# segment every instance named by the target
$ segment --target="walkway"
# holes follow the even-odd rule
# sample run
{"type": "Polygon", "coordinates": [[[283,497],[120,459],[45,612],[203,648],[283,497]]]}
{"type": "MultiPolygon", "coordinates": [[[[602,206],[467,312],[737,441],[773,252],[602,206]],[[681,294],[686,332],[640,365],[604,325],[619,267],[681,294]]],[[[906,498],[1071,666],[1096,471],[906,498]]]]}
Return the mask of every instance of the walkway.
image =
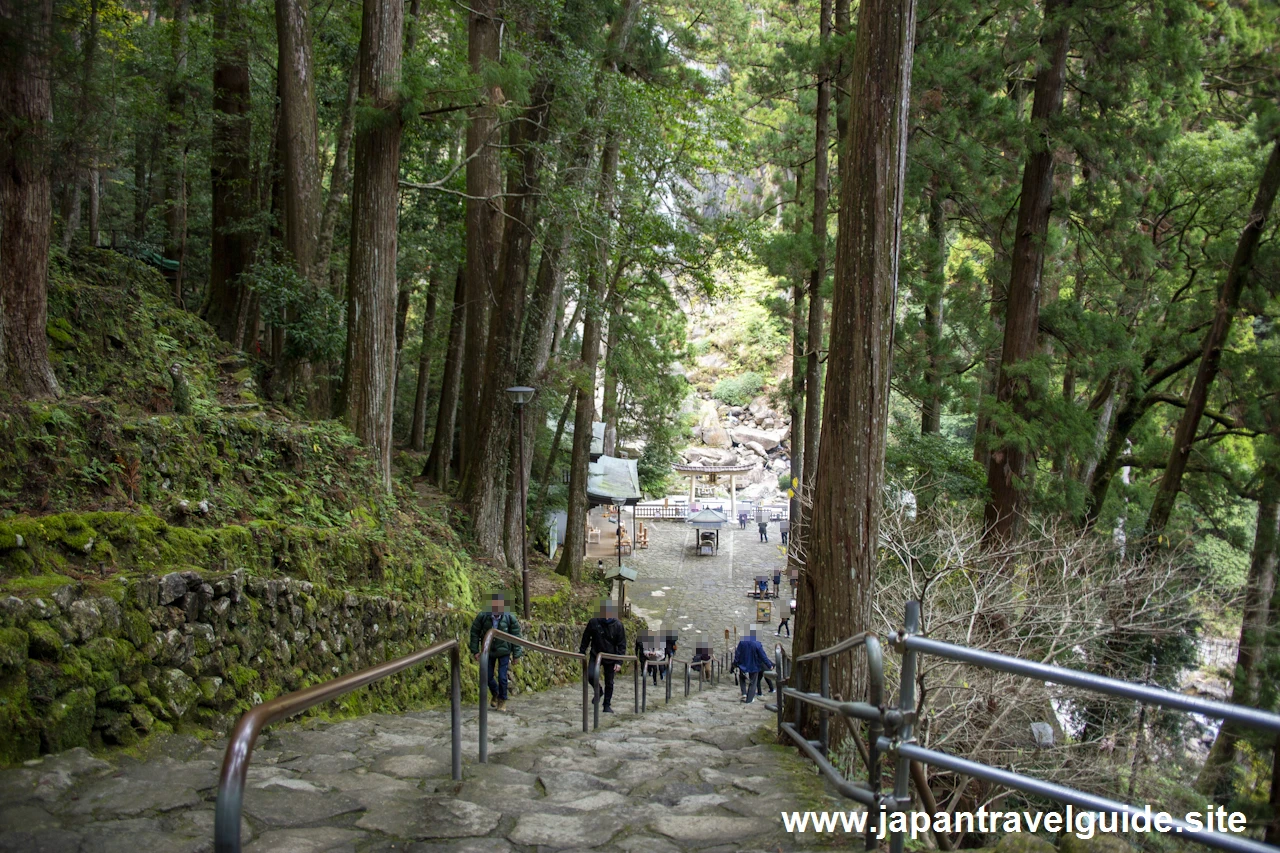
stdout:
{"type": "Polygon", "coordinates": [[[785,569],[785,557],[781,549],[777,523],[769,524],[769,543],[760,543],[756,523],[750,522],[744,531],[734,521],[720,531],[720,551],[715,557],[698,556],[693,552],[694,530],[681,521],[645,522],[650,530],[650,548],[637,550],[633,557],[624,557],[624,562],[638,569],[639,581],[628,585],[628,597],[636,614],[644,617],[651,627],[677,631],[681,639],[681,654],[693,648],[694,641],[712,639],[717,652],[724,651],[724,631],[729,628],[732,647],[735,627],[738,636],[754,624],[772,659],[774,644],[780,642],[789,654],[792,646],[789,637],[775,638],[780,614],[791,596],[784,576],[780,598],[773,601],[772,623],[756,625],[756,600],[747,596],[753,581],[758,575],[768,575],[771,589],[774,569],[785,569]]]}
{"type": "MultiPolygon", "coordinates": [[[[476,710],[471,706],[464,718],[464,782],[449,779],[448,712],[441,710],[395,716],[371,715],[331,724],[316,720],[269,729],[253,755],[242,831],[248,853],[299,853],[409,851],[413,853],[465,853],[577,849],[654,853],[681,851],[774,851],[817,843],[815,836],[788,837],[781,827],[780,810],[848,807],[824,794],[812,768],[792,750],[772,744],[772,716],[761,701],[744,707],[731,683],[683,698],[681,689],[668,707],[652,692],[650,714],[631,716],[631,678],[620,677],[614,704],[623,713],[603,718],[600,732],[582,735],[578,687],[512,698],[507,713],[490,715],[490,765],[476,765],[476,710]]],[[[116,753],[108,763],[78,749],[0,773],[0,851],[69,853],[194,853],[211,850],[215,789],[224,743],[174,736],[157,741],[144,761],[116,753]]]]}

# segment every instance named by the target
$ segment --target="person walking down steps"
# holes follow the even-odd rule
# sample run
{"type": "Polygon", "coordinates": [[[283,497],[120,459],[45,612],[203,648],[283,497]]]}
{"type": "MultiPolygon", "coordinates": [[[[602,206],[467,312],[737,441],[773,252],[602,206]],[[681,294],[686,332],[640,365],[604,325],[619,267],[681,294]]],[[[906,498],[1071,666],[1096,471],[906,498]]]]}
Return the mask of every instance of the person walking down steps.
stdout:
{"type": "MultiPolygon", "coordinates": [[[[617,605],[606,599],[601,602],[598,615],[587,622],[580,643],[579,654],[590,653],[588,676],[598,698],[601,692],[600,673],[595,671],[596,656],[601,653],[620,655],[625,654],[626,644],[625,628],[617,618],[617,605]]],[[[613,713],[611,706],[615,676],[622,666],[618,662],[606,660],[600,664],[604,672],[603,713],[613,713]]]]}
{"type": "Polygon", "coordinates": [[[796,602],[794,598],[789,601],[789,610],[783,613],[778,626],[775,636],[780,636],[785,628],[787,637],[792,637],[791,632],[790,621],[796,610],[796,602]]]}
{"type": "MultiPolygon", "coordinates": [[[[498,711],[504,711],[508,694],[508,675],[512,657],[519,658],[525,653],[523,647],[496,636],[490,647],[488,685],[490,693],[490,707],[498,711]]],[[[474,619],[470,629],[469,648],[478,661],[480,656],[480,647],[484,636],[492,627],[516,637],[522,637],[521,627],[514,614],[505,611],[505,601],[503,592],[493,592],[490,596],[490,610],[479,613],[474,619]]]]}
{"type": "Polygon", "coordinates": [[[735,650],[733,665],[741,674],[739,681],[743,696],[742,702],[752,705],[759,690],[761,673],[773,669],[774,664],[768,657],[756,634],[756,628],[752,627],[749,631],[739,642],[735,650]]]}

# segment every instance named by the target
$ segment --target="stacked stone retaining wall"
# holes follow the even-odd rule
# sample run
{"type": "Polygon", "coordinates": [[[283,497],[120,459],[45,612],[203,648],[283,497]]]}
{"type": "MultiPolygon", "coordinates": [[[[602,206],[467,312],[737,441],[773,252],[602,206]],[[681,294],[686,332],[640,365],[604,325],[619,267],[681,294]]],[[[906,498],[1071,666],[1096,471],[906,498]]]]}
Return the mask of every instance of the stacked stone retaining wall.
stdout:
{"type": "MultiPolygon", "coordinates": [[[[473,613],[432,610],[407,602],[337,590],[295,579],[263,579],[238,571],[213,576],[190,571],[125,579],[86,590],[83,585],[67,584],[46,597],[0,598],[0,762],[10,763],[79,746],[128,745],[151,733],[183,728],[223,731],[234,717],[265,699],[403,655],[450,637],[466,641],[473,613]]],[[[339,713],[398,710],[448,701],[449,677],[447,656],[343,697],[324,710],[339,713]]],[[[580,679],[580,663],[531,652],[512,667],[512,689],[520,693],[580,679]]],[[[533,623],[524,633],[558,648],[576,648],[580,626],[533,623]]],[[[476,695],[477,663],[463,648],[463,696],[476,695]]]]}

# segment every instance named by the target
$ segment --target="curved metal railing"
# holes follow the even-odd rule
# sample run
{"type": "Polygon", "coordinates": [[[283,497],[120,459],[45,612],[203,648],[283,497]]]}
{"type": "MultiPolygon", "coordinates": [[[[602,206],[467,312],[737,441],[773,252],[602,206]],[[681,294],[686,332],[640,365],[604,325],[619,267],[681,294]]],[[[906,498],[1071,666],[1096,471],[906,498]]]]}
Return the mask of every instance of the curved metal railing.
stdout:
{"type": "MultiPolygon", "coordinates": [[[[1107,813],[1143,814],[1142,808],[1015,772],[994,767],[918,745],[913,734],[916,711],[915,682],[919,655],[930,655],[965,664],[1169,708],[1213,717],[1280,735],[1280,714],[1214,701],[1049,664],[1043,664],[923,637],[919,601],[908,601],[903,627],[889,637],[893,650],[902,657],[898,707],[884,710],[885,731],[875,747],[895,760],[894,795],[883,798],[882,805],[890,811],[910,810],[909,778],[913,775],[918,788],[927,780],[918,765],[930,765],[1086,810],[1107,813]]],[[[1216,832],[1171,817],[1166,824],[1182,839],[1234,853],[1278,853],[1276,847],[1247,838],[1216,832]]],[[[905,839],[903,832],[890,832],[890,853],[902,853],[905,839]]]]}
{"type": "Polygon", "coordinates": [[[529,649],[556,656],[579,660],[582,664],[582,729],[585,734],[588,730],[588,659],[585,654],[559,649],[509,634],[492,627],[485,635],[478,655],[479,669],[479,763],[487,763],[488,753],[488,700],[489,656],[491,644],[495,637],[499,637],[509,643],[514,643],[529,649]]]}
{"type": "MultiPolygon", "coordinates": [[[[610,653],[599,652],[596,657],[593,671],[596,675],[596,682],[598,689],[592,694],[593,716],[593,730],[598,730],[600,715],[600,701],[603,694],[603,687],[600,683],[602,661],[607,660],[623,662],[633,661],[639,663],[639,658],[633,655],[617,655],[610,653]]],[[[640,698],[640,692],[641,668],[637,665],[634,670],[634,689],[633,693],[634,711],[637,714],[641,713],[640,698]]]]}
{"type": "MultiPolygon", "coordinates": [[[[878,636],[870,632],[864,632],[823,649],[799,656],[790,661],[780,654],[775,668],[778,678],[777,710],[779,731],[791,739],[843,796],[870,807],[879,804],[880,753],[883,730],[884,677],[883,656],[878,636]],[[868,782],[846,779],[829,760],[829,720],[832,715],[868,722],[868,745],[864,759],[868,768],[868,782]],[[848,702],[832,699],[830,692],[830,658],[860,648],[865,649],[868,669],[868,702],[848,702]],[[819,738],[809,740],[800,730],[805,705],[819,709],[819,738]],[[803,669],[793,666],[810,661],[819,662],[820,683],[818,692],[806,692],[803,683],[803,669]],[[794,722],[787,722],[784,718],[785,699],[793,700],[794,722]],[[793,676],[795,687],[788,685],[793,676]]],[[[875,832],[872,826],[866,834],[866,849],[871,850],[876,848],[875,832]]],[[[781,652],[780,645],[775,647],[775,652],[781,652]]]]}
{"type": "Polygon", "coordinates": [[[240,717],[229,739],[221,771],[215,815],[215,853],[237,853],[241,850],[240,827],[246,774],[256,740],[267,726],[448,652],[450,661],[451,749],[452,779],[461,780],[461,678],[458,640],[450,639],[404,657],[333,679],[256,705],[240,717]]]}

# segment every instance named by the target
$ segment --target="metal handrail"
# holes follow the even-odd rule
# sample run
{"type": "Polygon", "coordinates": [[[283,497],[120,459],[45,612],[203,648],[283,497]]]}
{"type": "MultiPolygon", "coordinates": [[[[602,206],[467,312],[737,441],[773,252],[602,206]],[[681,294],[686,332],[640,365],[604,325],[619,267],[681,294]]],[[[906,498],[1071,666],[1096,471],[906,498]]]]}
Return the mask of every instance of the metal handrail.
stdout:
{"type": "Polygon", "coordinates": [[[243,714],[237,723],[228,742],[221,770],[215,815],[215,853],[238,853],[241,849],[240,831],[244,789],[249,762],[258,736],[267,726],[419,664],[447,651],[450,659],[451,751],[452,779],[461,780],[461,677],[459,647],[457,639],[450,639],[409,655],[333,679],[256,705],[243,714]]]}
{"type": "MultiPolygon", "coordinates": [[[[984,668],[1179,710],[1188,711],[1271,732],[1280,732],[1280,714],[1188,696],[1163,689],[1130,683],[1082,671],[1027,661],[988,651],[954,645],[921,636],[920,602],[908,601],[903,628],[891,636],[892,648],[903,657],[897,715],[885,711],[886,736],[877,737],[877,747],[895,758],[894,797],[882,799],[881,806],[901,812],[910,808],[909,779],[911,763],[928,764],[1086,810],[1110,813],[1144,814],[1143,810],[1128,804],[1011,771],[1003,770],[916,744],[913,729],[915,718],[915,681],[918,656],[928,654],[984,668]]],[[[1175,833],[1199,844],[1236,853],[1278,853],[1275,846],[1191,826],[1175,818],[1168,821],[1175,833]]],[[[890,853],[902,853],[906,836],[901,832],[890,832],[890,853]]]]}
{"type": "MultiPolygon", "coordinates": [[[[596,673],[597,690],[592,694],[593,718],[594,716],[593,730],[598,730],[599,726],[600,712],[599,708],[601,698],[603,694],[603,688],[600,684],[602,660],[629,661],[639,662],[639,658],[635,656],[622,655],[600,652],[596,657],[593,671],[596,673]]],[[[639,696],[640,669],[637,665],[634,671],[635,688],[633,693],[634,713],[639,714],[641,710],[639,696]]]]}
{"type": "Polygon", "coordinates": [[[479,667],[479,763],[487,763],[488,753],[488,701],[489,652],[493,637],[500,637],[509,643],[514,643],[546,654],[578,660],[582,662],[582,727],[585,734],[588,730],[588,659],[585,654],[562,650],[509,634],[496,628],[490,628],[485,634],[478,657],[479,667]]]}
{"type": "MultiPolygon", "coordinates": [[[[665,658],[658,661],[636,659],[642,665],[640,680],[640,713],[647,713],[647,689],[649,669],[667,666],[671,659],[665,658]]],[[[668,671],[666,682],[666,703],[670,702],[670,672],[668,671]]]]}
{"type": "MultiPolygon", "coordinates": [[[[881,799],[879,792],[881,740],[885,722],[881,710],[884,702],[884,677],[883,656],[878,636],[865,631],[829,647],[788,660],[780,644],[775,645],[778,695],[776,709],[779,730],[794,742],[841,795],[868,806],[875,806],[881,799]],[[868,722],[867,782],[844,778],[829,760],[829,718],[832,714],[868,722]],[[868,665],[868,702],[846,702],[833,699],[830,694],[830,657],[858,648],[865,648],[868,665]],[[816,693],[804,691],[802,670],[794,668],[793,664],[814,660],[820,663],[820,690],[816,693]],[[820,710],[819,738],[811,741],[800,732],[804,704],[820,710]],[[788,697],[793,700],[794,722],[784,721],[785,701],[788,697]],[[794,687],[788,685],[793,676],[796,682],[794,687]]],[[[866,835],[866,850],[876,850],[875,828],[869,825],[866,835]]]]}

